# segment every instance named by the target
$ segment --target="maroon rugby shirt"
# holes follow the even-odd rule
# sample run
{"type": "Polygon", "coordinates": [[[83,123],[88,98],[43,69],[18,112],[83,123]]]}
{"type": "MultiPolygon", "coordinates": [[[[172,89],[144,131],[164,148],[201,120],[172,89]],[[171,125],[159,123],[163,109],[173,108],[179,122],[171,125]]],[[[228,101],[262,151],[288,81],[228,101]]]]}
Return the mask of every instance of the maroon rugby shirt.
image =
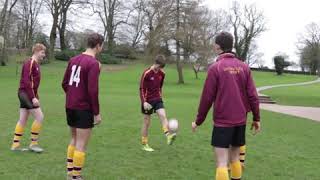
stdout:
{"type": "Polygon", "coordinates": [[[40,70],[40,66],[36,60],[32,60],[32,58],[28,58],[30,59],[25,60],[22,67],[20,82],[19,90],[17,91],[21,92],[25,92],[30,100],[32,101],[33,98],[37,98],[39,99],[38,93],[38,89],[40,84],[41,74],[40,70]]]}
{"type": "Polygon", "coordinates": [[[161,100],[162,98],[162,88],[165,76],[165,74],[163,70],[161,70],[157,71],[157,72],[150,68],[147,68],[143,73],[140,82],[140,95],[141,103],[154,101],[161,100]]]}
{"type": "Polygon", "coordinates": [[[81,54],[70,59],[63,79],[62,86],[66,94],[66,108],[76,110],[91,110],[95,115],[99,115],[99,99],[98,95],[99,91],[99,85],[100,63],[95,57],[84,54],[81,54]]]}

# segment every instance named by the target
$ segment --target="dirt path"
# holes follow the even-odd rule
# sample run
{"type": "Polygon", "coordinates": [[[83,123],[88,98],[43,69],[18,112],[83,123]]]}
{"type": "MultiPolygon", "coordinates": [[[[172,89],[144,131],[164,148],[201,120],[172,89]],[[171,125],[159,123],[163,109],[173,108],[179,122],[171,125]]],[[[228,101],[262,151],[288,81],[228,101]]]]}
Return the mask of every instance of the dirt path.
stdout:
{"type": "Polygon", "coordinates": [[[279,113],[290,115],[294,116],[308,119],[320,122],[320,108],[312,107],[291,106],[288,106],[273,104],[260,104],[260,108],[266,110],[279,113]]]}
{"type": "MultiPolygon", "coordinates": [[[[289,106],[273,104],[260,104],[260,108],[266,110],[279,113],[290,115],[294,116],[308,119],[320,122],[320,108],[316,107],[309,107],[293,106],[289,106]]],[[[261,91],[274,88],[281,87],[297,86],[308,85],[318,83],[320,83],[320,78],[316,80],[308,82],[291,84],[287,84],[270,86],[266,86],[257,88],[258,93],[260,94],[261,91]]]]}

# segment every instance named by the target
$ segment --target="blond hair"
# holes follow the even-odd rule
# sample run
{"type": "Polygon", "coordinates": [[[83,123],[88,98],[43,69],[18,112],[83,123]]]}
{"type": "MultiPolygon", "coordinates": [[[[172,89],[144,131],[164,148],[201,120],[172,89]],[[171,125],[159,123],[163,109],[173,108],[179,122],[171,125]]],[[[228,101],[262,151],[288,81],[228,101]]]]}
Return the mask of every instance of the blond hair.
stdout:
{"type": "Polygon", "coordinates": [[[45,45],[44,45],[40,43],[37,43],[33,46],[32,51],[33,54],[40,51],[44,50],[45,52],[46,48],[45,45]]]}

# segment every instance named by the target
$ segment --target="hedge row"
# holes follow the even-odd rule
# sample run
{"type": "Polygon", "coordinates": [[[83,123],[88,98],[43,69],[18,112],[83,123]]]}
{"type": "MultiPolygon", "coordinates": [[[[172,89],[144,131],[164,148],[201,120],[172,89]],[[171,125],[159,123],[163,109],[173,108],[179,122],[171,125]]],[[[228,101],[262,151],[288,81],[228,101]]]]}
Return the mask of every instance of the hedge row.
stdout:
{"type": "MultiPolygon", "coordinates": [[[[71,50],[67,50],[63,51],[55,52],[55,59],[62,61],[69,61],[69,59],[81,53],[81,51],[71,50]]],[[[99,59],[102,64],[120,64],[122,63],[122,59],[109,55],[111,54],[102,53],[96,58],[99,59]]]]}

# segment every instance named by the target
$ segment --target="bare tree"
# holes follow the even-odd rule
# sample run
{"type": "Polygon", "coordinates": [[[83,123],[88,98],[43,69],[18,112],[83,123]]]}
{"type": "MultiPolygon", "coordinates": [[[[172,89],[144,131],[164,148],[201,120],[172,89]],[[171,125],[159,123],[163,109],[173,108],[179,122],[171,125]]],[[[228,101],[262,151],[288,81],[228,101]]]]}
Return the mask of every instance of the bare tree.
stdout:
{"type": "Polygon", "coordinates": [[[6,65],[7,57],[6,45],[7,37],[7,32],[10,26],[10,24],[8,23],[11,16],[12,11],[16,4],[18,0],[5,0],[3,8],[1,9],[0,20],[0,36],[2,36],[4,41],[4,45],[3,43],[1,50],[0,48],[0,62],[2,66],[4,66],[6,65]]]}
{"type": "Polygon", "coordinates": [[[197,36],[198,38],[196,42],[196,52],[199,54],[201,63],[203,65],[207,65],[209,59],[211,59],[215,55],[212,46],[213,48],[214,41],[214,37],[221,31],[229,29],[229,27],[226,16],[225,17],[226,12],[223,10],[217,10],[213,11],[206,8],[202,8],[201,12],[202,12],[201,16],[199,18],[199,28],[197,31],[197,36]]]}
{"type": "Polygon", "coordinates": [[[18,5],[19,9],[18,8],[17,12],[21,19],[23,23],[19,26],[22,30],[23,37],[22,42],[22,48],[28,47],[30,48],[32,44],[34,33],[35,29],[37,25],[37,18],[40,12],[41,8],[43,4],[43,0],[27,0],[23,1],[19,1],[18,5]]]}
{"type": "Polygon", "coordinates": [[[146,18],[146,23],[147,29],[144,33],[146,44],[146,53],[149,60],[156,54],[160,52],[162,42],[167,47],[168,45],[168,41],[172,36],[174,30],[171,28],[176,25],[172,25],[172,16],[175,11],[173,8],[174,0],[161,0],[163,1],[155,0],[145,0],[143,4],[143,10],[145,14],[146,18]]]}
{"type": "Polygon", "coordinates": [[[146,32],[146,15],[145,15],[143,10],[144,0],[136,0],[132,6],[133,7],[133,11],[130,18],[129,19],[127,25],[129,25],[125,28],[121,28],[124,30],[121,34],[121,37],[124,38],[120,40],[122,41],[125,41],[129,43],[132,48],[137,48],[137,47],[139,44],[140,46],[143,41],[144,35],[145,30],[146,32]]]}
{"type": "Polygon", "coordinates": [[[161,0],[163,1],[155,0],[147,0],[143,2],[142,7],[145,15],[145,19],[147,28],[144,32],[146,47],[147,60],[150,60],[157,54],[161,52],[166,52],[166,54],[171,54],[169,47],[169,41],[174,40],[175,42],[175,58],[178,74],[178,83],[184,83],[181,62],[181,29],[181,10],[180,8],[181,4],[180,0],[161,0]]]}
{"type": "Polygon", "coordinates": [[[199,7],[199,3],[196,1],[187,1],[182,4],[181,9],[181,23],[182,29],[180,33],[181,39],[181,44],[183,51],[184,62],[185,61],[189,61],[190,57],[190,55],[194,53],[196,50],[195,46],[196,46],[198,42],[197,41],[199,37],[199,32],[203,22],[201,18],[202,18],[202,12],[200,11],[205,10],[199,7]]]}
{"type": "Polygon", "coordinates": [[[248,56],[248,52],[250,48],[252,41],[255,39],[265,31],[266,31],[266,21],[262,11],[258,10],[256,6],[254,4],[250,5],[246,5],[243,7],[236,1],[234,1],[231,9],[230,20],[231,25],[232,23],[233,32],[235,40],[235,48],[237,56],[244,61],[246,61],[248,56]]]}
{"type": "Polygon", "coordinates": [[[181,55],[180,51],[181,49],[181,41],[180,37],[181,25],[180,19],[181,9],[181,0],[176,0],[176,34],[175,38],[176,42],[176,63],[178,74],[178,83],[180,84],[184,84],[183,71],[182,66],[180,61],[181,55]]]}
{"type": "Polygon", "coordinates": [[[94,32],[91,30],[86,29],[81,31],[80,32],[75,30],[71,31],[67,31],[66,34],[66,40],[68,41],[69,45],[78,50],[85,50],[85,49],[87,46],[86,37],[90,34],[94,32]]]}
{"type": "Polygon", "coordinates": [[[7,24],[9,18],[10,19],[11,14],[13,9],[17,3],[18,0],[5,0],[3,8],[1,9],[0,20],[0,35],[4,35],[6,31],[7,28],[4,28],[10,24],[7,24]]]}
{"type": "Polygon", "coordinates": [[[63,4],[62,2],[61,6],[60,21],[57,28],[58,28],[59,31],[60,45],[61,50],[63,50],[67,49],[66,40],[65,42],[65,37],[67,22],[67,14],[70,7],[73,1],[74,0],[62,0],[63,4]]]}
{"type": "Polygon", "coordinates": [[[60,47],[61,50],[64,50],[68,48],[68,46],[66,40],[66,33],[67,27],[68,13],[71,9],[73,11],[72,6],[75,6],[76,7],[76,11],[79,11],[80,7],[82,9],[90,8],[86,5],[92,4],[93,2],[93,0],[61,0],[61,9],[58,26],[57,27],[59,31],[60,47]]]}
{"type": "Polygon", "coordinates": [[[193,69],[197,78],[199,72],[203,66],[207,66],[209,58],[211,60],[214,54],[212,49],[213,45],[213,41],[215,36],[219,31],[224,30],[228,28],[227,15],[226,11],[218,10],[210,10],[206,7],[200,5],[202,2],[195,0],[176,0],[175,8],[177,8],[175,12],[175,16],[176,28],[173,36],[176,41],[176,53],[177,67],[179,78],[179,83],[183,83],[183,79],[182,68],[181,63],[182,59],[179,58],[183,56],[183,61],[186,62],[195,62],[192,66],[193,69]],[[190,58],[194,58],[191,60],[190,58]]]}
{"type": "Polygon", "coordinates": [[[264,55],[263,53],[258,51],[258,46],[255,41],[253,41],[250,46],[247,54],[247,64],[250,66],[257,65],[259,66],[263,62],[262,59],[264,55]]]}
{"type": "Polygon", "coordinates": [[[300,56],[300,64],[303,69],[308,69],[312,75],[317,73],[320,75],[320,27],[317,23],[312,23],[308,25],[306,27],[306,32],[304,33],[300,36],[298,44],[298,48],[300,56]]]}
{"type": "Polygon", "coordinates": [[[209,60],[213,59],[214,55],[213,46],[214,42],[214,38],[218,32],[229,29],[228,20],[226,16],[226,12],[220,9],[216,10],[210,10],[206,7],[201,6],[200,7],[198,3],[194,3],[188,7],[184,7],[183,18],[183,35],[184,37],[182,43],[183,52],[184,60],[189,62],[190,56],[192,56],[194,64],[192,66],[197,79],[199,71],[208,65],[209,60]]]}
{"type": "Polygon", "coordinates": [[[110,54],[112,54],[116,36],[116,34],[120,25],[127,23],[129,18],[132,11],[133,10],[128,7],[126,7],[123,0],[100,0],[93,4],[93,11],[99,15],[100,19],[103,24],[104,28],[104,36],[106,37],[107,41],[107,49],[110,54]]]}
{"type": "Polygon", "coordinates": [[[48,9],[49,9],[52,16],[53,20],[50,33],[50,42],[49,55],[49,59],[53,59],[54,57],[54,52],[57,35],[57,31],[59,20],[59,15],[61,14],[61,10],[62,4],[65,2],[62,0],[45,0],[45,4],[47,8],[48,9]]]}

